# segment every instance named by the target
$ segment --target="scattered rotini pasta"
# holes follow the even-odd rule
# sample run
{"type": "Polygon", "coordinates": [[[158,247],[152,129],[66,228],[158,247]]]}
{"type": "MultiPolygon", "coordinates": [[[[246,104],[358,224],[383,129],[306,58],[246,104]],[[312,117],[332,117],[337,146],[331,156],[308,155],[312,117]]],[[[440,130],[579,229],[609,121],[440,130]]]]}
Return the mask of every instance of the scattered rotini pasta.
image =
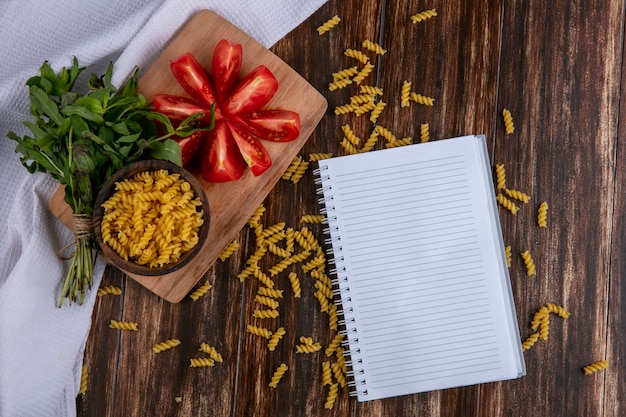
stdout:
{"type": "Polygon", "coordinates": [[[375,106],[374,102],[370,101],[358,106],[357,107],[354,111],[354,115],[360,116],[365,114],[374,110],[375,106]]]}
{"type": "Polygon", "coordinates": [[[507,189],[505,187],[504,191],[508,196],[522,202],[526,204],[530,200],[530,196],[523,192],[517,190],[507,189]]]}
{"type": "Polygon", "coordinates": [[[97,292],[97,296],[101,297],[107,295],[114,295],[118,296],[121,295],[122,291],[119,287],[112,285],[105,285],[107,286],[100,287],[97,292]]]}
{"type": "Polygon", "coordinates": [[[283,327],[279,327],[272,335],[269,340],[267,345],[268,349],[268,350],[273,351],[275,350],[279,342],[286,333],[286,331],[283,327]]]}
{"type": "Polygon", "coordinates": [[[410,100],[411,100],[419,104],[429,106],[433,106],[434,104],[434,99],[430,97],[424,96],[420,94],[411,91],[410,96],[410,100]]]}
{"type": "Polygon", "coordinates": [[[273,319],[278,318],[279,314],[278,310],[273,309],[269,310],[265,309],[263,310],[259,309],[255,309],[253,313],[253,317],[263,319],[265,319],[269,318],[273,319]]]}
{"type": "Polygon", "coordinates": [[[412,85],[410,81],[404,80],[401,90],[401,96],[400,94],[401,102],[401,107],[408,107],[410,104],[411,84],[412,85]]]}
{"type": "Polygon", "coordinates": [[[85,395],[87,391],[88,385],[88,369],[86,365],[83,365],[81,371],[81,375],[80,386],[79,390],[78,395],[85,395]]]}
{"type": "Polygon", "coordinates": [[[370,102],[374,102],[375,100],[375,95],[369,94],[360,94],[358,95],[354,95],[350,97],[350,103],[355,105],[359,105],[364,104],[370,102]]]}
{"type": "Polygon", "coordinates": [[[326,409],[332,409],[336,400],[338,393],[338,384],[336,383],[332,383],[331,385],[330,383],[329,391],[327,395],[324,407],[326,409]]]}
{"type": "Polygon", "coordinates": [[[374,65],[369,62],[367,62],[364,66],[352,80],[354,83],[359,84],[371,73],[374,68],[374,65]]]}
{"type": "Polygon", "coordinates": [[[326,356],[330,357],[331,356],[335,353],[337,349],[340,345],[343,340],[343,336],[341,333],[337,333],[334,337],[331,342],[328,346],[325,351],[326,356]]]}
{"type": "Polygon", "coordinates": [[[431,10],[427,10],[423,11],[411,16],[410,18],[413,24],[415,24],[431,18],[437,16],[437,14],[436,9],[429,9],[431,10]]]}
{"type": "Polygon", "coordinates": [[[325,217],[322,215],[303,215],[300,220],[301,222],[315,224],[320,224],[324,221],[325,217]]]}
{"type": "Polygon", "coordinates": [[[254,301],[260,304],[270,307],[272,309],[277,309],[279,304],[278,301],[270,297],[260,295],[256,295],[254,299],[254,301]]]}
{"type": "Polygon", "coordinates": [[[215,365],[215,361],[213,359],[209,358],[194,358],[190,359],[190,367],[211,367],[215,365]]]}
{"type": "Polygon", "coordinates": [[[149,267],[159,267],[176,262],[199,242],[199,230],[203,223],[202,203],[192,190],[190,184],[175,173],[170,173],[164,169],[139,173],[132,177],[116,183],[116,190],[112,196],[102,204],[104,214],[101,222],[102,240],[108,245],[121,257],[149,267]]]}
{"type": "Polygon", "coordinates": [[[359,146],[361,142],[361,140],[353,131],[350,126],[350,125],[346,124],[341,127],[342,130],[344,135],[344,138],[348,140],[351,144],[355,146],[359,146]]]}
{"type": "Polygon", "coordinates": [[[197,301],[197,300],[208,292],[212,287],[212,286],[207,280],[206,282],[194,290],[189,296],[193,301],[197,301]]]}
{"type": "Polygon", "coordinates": [[[313,153],[309,154],[309,162],[319,161],[321,160],[328,159],[332,157],[332,153],[313,153]]]}
{"type": "Polygon", "coordinates": [[[333,81],[337,81],[341,79],[349,78],[356,75],[359,71],[357,66],[351,66],[353,67],[346,68],[332,74],[333,78],[333,81]]]}
{"type": "Polygon", "coordinates": [[[270,382],[269,386],[273,388],[276,388],[278,384],[287,370],[288,370],[288,366],[284,363],[281,363],[279,367],[274,372],[270,382]]]}
{"type": "Polygon", "coordinates": [[[223,362],[223,358],[221,354],[217,351],[215,347],[210,345],[206,343],[201,343],[200,348],[199,350],[209,355],[211,360],[212,359],[216,362],[221,363],[223,362]]]}
{"type": "Polygon", "coordinates": [[[222,252],[219,256],[220,261],[225,261],[238,249],[240,245],[239,245],[238,241],[234,240],[226,246],[222,252]]]}
{"type": "Polygon", "coordinates": [[[359,105],[354,103],[350,103],[348,104],[342,105],[335,107],[334,111],[335,115],[342,115],[354,112],[358,109],[359,105]]]}
{"type": "Polygon", "coordinates": [[[374,129],[364,144],[360,151],[361,152],[368,152],[372,150],[376,145],[378,143],[379,135],[378,130],[374,129]]]}
{"type": "Polygon", "coordinates": [[[371,111],[370,116],[370,122],[375,123],[385,107],[386,107],[386,103],[384,102],[385,101],[379,100],[376,104],[373,110],[371,111]]]}
{"type": "Polygon", "coordinates": [[[387,51],[380,45],[370,40],[367,39],[362,42],[362,47],[366,49],[379,55],[384,55],[387,51]]]}
{"type": "Polygon", "coordinates": [[[294,272],[290,272],[288,276],[292,289],[295,298],[301,298],[301,288],[300,281],[296,274],[294,272]]]}
{"type": "Polygon", "coordinates": [[[132,331],[138,331],[138,323],[134,322],[127,321],[123,321],[111,320],[109,327],[113,329],[132,331]]]}
{"type": "Polygon", "coordinates": [[[511,113],[508,109],[504,109],[503,112],[503,117],[505,128],[506,135],[507,134],[512,134],[514,131],[514,126],[513,119],[511,113]]]}
{"type": "Polygon", "coordinates": [[[548,316],[549,312],[548,308],[544,306],[543,306],[536,312],[535,313],[531,322],[531,327],[533,331],[537,330],[539,327],[542,321],[548,316]]]}
{"type": "Polygon", "coordinates": [[[538,341],[539,337],[539,333],[536,332],[532,334],[522,343],[522,351],[526,351],[529,349],[538,341]]]}
{"type": "Polygon", "coordinates": [[[258,291],[260,295],[269,297],[274,298],[283,298],[283,290],[281,290],[270,288],[264,287],[260,287],[258,291]]]}
{"type": "Polygon", "coordinates": [[[347,384],[343,368],[338,362],[336,362],[331,364],[331,369],[335,378],[341,387],[345,387],[347,384]]]}
{"type": "Polygon", "coordinates": [[[332,383],[332,373],[330,363],[330,361],[325,361],[323,362],[322,363],[322,379],[323,385],[331,385],[332,383]]]}
{"type": "Polygon", "coordinates": [[[167,340],[159,343],[155,345],[152,349],[155,353],[159,353],[177,346],[181,344],[181,341],[178,339],[169,339],[167,340]]]}
{"type": "Polygon", "coordinates": [[[260,220],[264,213],[266,209],[262,203],[254,212],[247,222],[248,225],[252,227],[259,225],[260,220]]]}
{"type": "Polygon", "coordinates": [[[377,125],[375,129],[379,135],[386,139],[388,143],[389,142],[393,142],[397,140],[396,136],[388,129],[380,125],[377,125]]]}
{"type": "Polygon", "coordinates": [[[430,139],[429,129],[429,125],[430,124],[426,123],[420,125],[420,142],[423,143],[428,142],[430,139]]]}
{"type": "Polygon", "coordinates": [[[340,79],[336,81],[329,83],[328,87],[329,91],[333,91],[344,88],[353,83],[352,79],[348,78],[344,78],[346,79],[340,79]]]}
{"type": "Polygon", "coordinates": [[[534,262],[530,253],[527,249],[526,251],[522,252],[521,255],[522,258],[526,267],[527,275],[529,276],[536,275],[536,268],[534,262]]]}
{"type": "Polygon", "coordinates": [[[296,346],[296,351],[297,353],[310,354],[317,352],[322,349],[322,347],[319,343],[315,342],[316,343],[305,343],[297,345],[296,346]]]}
{"type": "Polygon", "coordinates": [[[555,314],[564,319],[567,319],[570,315],[571,313],[563,308],[564,307],[560,306],[550,303],[546,303],[545,307],[549,312],[555,314]]]}
{"type": "Polygon", "coordinates": [[[503,207],[510,211],[512,214],[516,214],[519,210],[519,207],[514,204],[513,202],[508,199],[502,194],[498,193],[496,197],[497,202],[503,207]]]}
{"type": "Polygon", "coordinates": [[[495,165],[496,177],[496,188],[499,189],[506,189],[506,172],[503,164],[497,164],[495,165]]]}
{"type": "Polygon", "coordinates": [[[331,18],[318,27],[317,30],[319,35],[326,33],[335,27],[341,22],[341,18],[338,18],[340,17],[336,15],[331,18]]]}
{"type": "Polygon", "coordinates": [[[543,340],[547,340],[548,339],[549,331],[549,316],[548,315],[544,316],[543,316],[539,325],[539,339],[543,340]]]}
{"type": "Polygon", "coordinates": [[[329,311],[328,309],[329,317],[329,328],[332,330],[337,330],[338,328],[338,324],[337,307],[335,303],[329,305],[329,311]]]}
{"type": "Polygon", "coordinates": [[[361,85],[360,88],[360,92],[363,94],[373,95],[377,95],[382,96],[383,94],[383,90],[381,87],[366,85],[361,85]]]}
{"type": "Polygon", "coordinates": [[[290,179],[294,184],[298,182],[302,178],[304,174],[307,170],[310,162],[302,160],[298,166],[297,167],[290,179]]]}
{"type": "Polygon", "coordinates": [[[359,153],[359,150],[351,143],[345,138],[340,142],[340,146],[350,154],[355,154],[359,153]]]}
{"type": "Polygon", "coordinates": [[[270,339],[272,335],[272,332],[268,329],[252,325],[247,325],[246,330],[248,332],[252,334],[270,339]]]}
{"type": "Polygon", "coordinates": [[[386,143],[385,146],[387,148],[393,148],[397,147],[410,145],[413,143],[411,137],[405,137],[405,138],[394,140],[396,141],[386,143]]]}
{"type": "Polygon", "coordinates": [[[511,251],[511,247],[512,246],[508,245],[506,246],[505,247],[505,256],[507,265],[510,269],[511,265],[512,255],[511,251]]]}
{"type": "Polygon", "coordinates": [[[538,226],[543,228],[547,227],[547,219],[548,203],[544,201],[540,205],[538,209],[538,217],[537,215],[538,226]]]}
{"type": "Polygon", "coordinates": [[[583,370],[585,375],[589,375],[604,369],[608,368],[609,364],[608,360],[602,360],[583,367],[583,370]]]}
{"type": "Polygon", "coordinates": [[[353,58],[365,65],[369,62],[369,57],[362,52],[357,50],[348,48],[344,52],[344,54],[348,57],[353,58]]]}

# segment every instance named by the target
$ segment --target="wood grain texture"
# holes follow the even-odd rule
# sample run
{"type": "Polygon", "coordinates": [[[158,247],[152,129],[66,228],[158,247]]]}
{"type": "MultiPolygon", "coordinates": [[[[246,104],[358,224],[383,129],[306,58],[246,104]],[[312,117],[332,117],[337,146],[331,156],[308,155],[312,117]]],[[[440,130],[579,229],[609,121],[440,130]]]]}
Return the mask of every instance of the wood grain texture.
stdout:
{"type": "MultiPolygon", "coordinates": [[[[235,237],[242,246],[226,262],[218,261],[198,283],[208,280],[215,286],[197,302],[185,297],[180,303],[171,305],[111,268],[102,283],[123,286],[122,297],[103,296],[97,303],[84,361],[90,369],[90,387],[77,401],[79,416],[141,415],[284,416],[535,416],[620,416],[624,414],[624,376],[626,291],[622,277],[626,272],[626,232],[623,219],[626,211],[623,162],[626,156],[620,120],[626,120],[626,111],[620,105],[623,70],[624,3],[619,1],[553,2],[496,0],[431,2],[330,1],[271,49],[327,98],[329,109],[299,153],[328,152],[343,156],[341,126],[349,124],[359,136],[367,136],[373,127],[366,116],[335,116],[334,107],[347,103],[359,86],[329,92],[331,74],[356,62],[342,54],[346,48],[358,48],[365,38],[381,43],[389,52],[375,61],[376,69],[363,83],[384,87],[383,100],[389,103],[378,121],[400,137],[412,135],[416,142],[419,124],[429,122],[432,140],[473,133],[486,133],[494,164],[505,164],[508,187],[529,193],[532,199],[516,215],[500,210],[505,242],[513,247],[511,277],[522,339],[529,335],[533,312],[549,301],[572,311],[567,321],[551,315],[550,334],[525,353],[527,375],[521,379],[359,403],[342,389],[333,410],[323,410],[326,390],[322,387],[320,365],[326,356],[295,354],[299,336],[310,336],[324,344],[332,338],[327,314],[319,311],[311,277],[302,274],[302,299],[291,296],[285,271],[274,278],[276,285],[285,291],[276,321],[252,317],[259,281],[248,278],[242,283],[236,277],[255,248],[255,233],[245,225],[235,237]],[[224,362],[211,368],[189,368],[189,358],[197,356],[200,342],[214,343],[224,356],[224,362]],[[246,324],[285,327],[286,333],[275,352],[268,351],[265,339],[246,333],[246,324]],[[413,91],[435,98],[435,105],[400,108],[399,93],[403,80],[411,80],[413,91]],[[139,321],[140,332],[122,332],[107,328],[111,319],[139,321]],[[537,266],[537,277],[527,277],[519,252],[530,249],[537,266]],[[605,357],[610,363],[608,370],[585,377],[581,367],[605,357]],[[157,355],[150,350],[155,343],[173,337],[183,340],[180,346],[157,355]],[[536,226],[536,210],[541,200],[550,203],[547,229],[536,226]],[[273,371],[283,361],[290,367],[276,389],[267,386],[273,371]],[[343,22],[321,37],[315,28],[337,13],[343,22]],[[515,134],[505,135],[501,109],[510,108],[515,122],[515,134]],[[409,15],[435,7],[439,16],[414,25],[409,15]]],[[[261,221],[266,228],[281,221],[299,230],[301,215],[319,213],[310,170],[299,183],[278,180],[263,202],[267,209],[261,221]]],[[[264,257],[259,266],[265,271],[279,259],[273,256],[264,257]]],[[[324,236],[319,225],[307,225],[321,242],[324,236]]],[[[289,270],[299,272],[299,264],[289,270]]]]}

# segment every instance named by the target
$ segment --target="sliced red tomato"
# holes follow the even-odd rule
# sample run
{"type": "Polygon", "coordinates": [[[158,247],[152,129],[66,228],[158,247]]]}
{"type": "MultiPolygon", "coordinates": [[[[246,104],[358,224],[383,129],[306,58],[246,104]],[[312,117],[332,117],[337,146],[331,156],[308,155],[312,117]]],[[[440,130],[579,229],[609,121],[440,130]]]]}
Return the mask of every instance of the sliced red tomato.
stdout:
{"type": "Polygon", "coordinates": [[[242,60],[242,45],[237,43],[233,43],[225,39],[219,41],[214,50],[212,61],[212,78],[218,103],[222,102],[232,90],[238,81],[242,60]]]}
{"type": "Polygon", "coordinates": [[[233,137],[242,156],[246,163],[250,168],[253,174],[256,176],[260,175],[268,169],[272,164],[271,157],[265,148],[258,139],[253,136],[248,132],[232,122],[227,122],[233,137]]]}
{"type": "Polygon", "coordinates": [[[294,140],[299,136],[300,128],[300,119],[298,113],[286,110],[266,110],[243,115],[235,119],[246,128],[253,135],[261,139],[278,142],[286,142],[294,140]]]}
{"type": "Polygon", "coordinates": [[[202,155],[201,170],[203,178],[209,182],[225,182],[239,179],[243,174],[246,168],[246,163],[241,155],[229,128],[224,121],[218,121],[212,130],[208,132],[205,142],[202,155]]]}
{"type": "Polygon", "coordinates": [[[203,104],[189,98],[171,95],[161,94],[156,94],[153,99],[153,105],[156,111],[164,114],[176,120],[183,120],[197,113],[202,113],[205,115],[201,119],[209,123],[211,122],[210,112],[210,108],[203,104]]]}
{"type": "Polygon", "coordinates": [[[181,146],[182,154],[182,162],[184,168],[188,168],[191,162],[194,158],[199,152],[202,148],[207,136],[208,132],[206,131],[198,131],[189,136],[185,138],[175,138],[176,142],[181,146]]]}
{"type": "Polygon", "coordinates": [[[268,103],[278,89],[278,81],[267,67],[260,65],[242,79],[236,86],[229,98],[224,101],[221,106],[222,112],[226,115],[234,115],[254,112],[259,110],[268,103]]]}
{"type": "Polygon", "coordinates": [[[185,91],[194,99],[209,106],[216,101],[214,92],[206,72],[201,65],[191,53],[187,52],[171,62],[170,66],[173,74],[185,91]]]}

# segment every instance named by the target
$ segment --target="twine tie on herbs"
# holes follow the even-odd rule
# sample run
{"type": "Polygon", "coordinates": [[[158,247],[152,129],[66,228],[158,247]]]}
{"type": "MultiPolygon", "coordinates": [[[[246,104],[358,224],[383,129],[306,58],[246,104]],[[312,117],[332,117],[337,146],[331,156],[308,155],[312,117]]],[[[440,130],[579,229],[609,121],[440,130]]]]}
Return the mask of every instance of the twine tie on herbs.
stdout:
{"type": "Polygon", "coordinates": [[[89,214],[73,214],[73,226],[74,240],[60,249],[57,253],[57,258],[64,260],[70,260],[74,256],[74,252],[64,255],[64,254],[70,247],[74,246],[76,242],[80,239],[88,239],[94,236],[93,229],[93,216],[89,214]]]}

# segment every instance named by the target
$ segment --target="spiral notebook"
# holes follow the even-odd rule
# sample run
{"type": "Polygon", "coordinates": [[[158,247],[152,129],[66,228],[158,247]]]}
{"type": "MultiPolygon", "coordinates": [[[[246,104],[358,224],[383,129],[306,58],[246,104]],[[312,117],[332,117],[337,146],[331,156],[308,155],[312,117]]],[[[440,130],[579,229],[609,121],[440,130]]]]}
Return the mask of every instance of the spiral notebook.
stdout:
{"type": "Polygon", "coordinates": [[[329,251],[335,265],[332,272],[349,355],[351,394],[363,401],[516,378],[525,375],[525,368],[485,139],[481,134],[322,160],[316,172],[322,212],[326,215],[329,251]]]}

